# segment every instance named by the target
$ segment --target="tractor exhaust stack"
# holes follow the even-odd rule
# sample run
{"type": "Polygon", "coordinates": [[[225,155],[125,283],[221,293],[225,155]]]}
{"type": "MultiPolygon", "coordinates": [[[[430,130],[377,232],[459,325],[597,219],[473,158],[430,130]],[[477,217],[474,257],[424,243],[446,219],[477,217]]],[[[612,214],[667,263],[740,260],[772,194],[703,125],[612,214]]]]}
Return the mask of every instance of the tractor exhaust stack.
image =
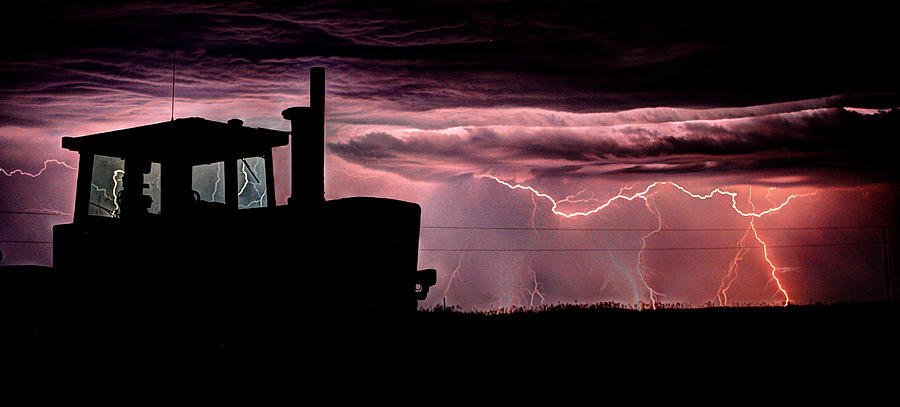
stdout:
{"type": "Polygon", "coordinates": [[[325,137],[325,69],[321,67],[312,67],[310,71],[310,107],[291,107],[282,112],[283,119],[291,121],[291,195],[287,203],[292,206],[321,208],[324,204],[324,159],[325,137]]]}

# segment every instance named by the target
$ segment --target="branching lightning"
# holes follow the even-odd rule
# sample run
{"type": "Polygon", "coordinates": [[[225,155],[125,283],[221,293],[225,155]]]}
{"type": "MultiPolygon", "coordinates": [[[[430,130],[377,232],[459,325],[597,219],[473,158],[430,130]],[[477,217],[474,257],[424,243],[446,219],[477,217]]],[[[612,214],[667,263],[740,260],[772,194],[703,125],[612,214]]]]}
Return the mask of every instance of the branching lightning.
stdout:
{"type": "MultiPolygon", "coordinates": [[[[720,306],[728,306],[728,291],[737,278],[737,270],[740,263],[749,250],[745,245],[745,241],[753,230],[752,226],[755,219],[751,219],[746,230],[737,244],[738,249],[733,259],[731,260],[728,271],[721,281],[719,290],[717,294],[717,298],[720,306]]],[[[755,211],[755,206],[752,199],[753,190],[749,187],[748,192],[748,204],[750,205],[751,211],[755,211]]],[[[772,189],[770,188],[767,198],[773,206],[778,204],[769,199],[772,189]]]]}
{"type": "MultiPolygon", "coordinates": [[[[240,209],[250,208],[255,205],[259,207],[263,206],[267,196],[267,188],[263,187],[260,191],[260,180],[256,179],[255,171],[262,158],[253,162],[252,167],[248,169],[247,164],[242,162],[239,171],[243,176],[243,180],[239,187],[237,194],[239,198],[243,197],[249,186],[256,192],[257,199],[249,201],[245,204],[239,203],[238,205],[240,209]],[[257,182],[251,182],[252,177],[257,182]]],[[[215,179],[210,197],[210,202],[216,202],[216,197],[219,192],[220,185],[223,181],[222,176],[222,170],[223,166],[221,162],[216,165],[215,179]]]]}
{"type": "Polygon", "coordinates": [[[738,249],[734,257],[731,261],[727,272],[720,284],[719,290],[717,294],[717,300],[720,306],[728,306],[728,291],[731,287],[733,283],[737,278],[737,270],[740,263],[749,250],[745,245],[745,241],[751,232],[751,228],[748,228],[738,242],[738,249]]]}
{"type": "MultiPolygon", "coordinates": [[[[542,286],[538,279],[537,273],[532,264],[530,257],[528,268],[530,272],[531,282],[531,287],[524,289],[529,297],[529,305],[533,307],[535,304],[535,297],[540,297],[540,304],[544,304],[545,297],[540,290],[542,286]]],[[[531,225],[532,229],[536,229],[536,216],[538,208],[538,204],[535,196],[531,195],[533,207],[531,218],[531,225]]]]}
{"type": "MultiPolygon", "coordinates": [[[[63,161],[52,159],[43,160],[42,167],[36,173],[32,173],[19,169],[8,170],[0,167],[0,175],[3,175],[7,177],[20,176],[24,176],[32,178],[37,178],[45,174],[51,163],[73,171],[77,171],[77,168],[63,161]]],[[[65,214],[65,212],[54,209],[49,209],[43,208],[39,211],[46,211],[56,213],[65,214]]]]}
{"type": "Polygon", "coordinates": [[[120,212],[120,206],[118,201],[119,177],[124,175],[124,170],[117,169],[113,171],[112,180],[112,191],[110,197],[109,191],[104,188],[101,188],[95,184],[91,183],[91,187],[102,194],[107,200],[113,203],[115,209],[110,212],[110,216],[117,217],[120,212]]]}
{"type": "Polygon", "coordinates": [[[32,178],[36,178],[42,175],[47,170],[50,163],[56,164],[65,168],[72,170],[77,170],[77,168],[70,165],[65,162],[59,160],[53,159],[48,159],[43,162],[43,166],[38,172],[34,173],[30,173],[25,171],[21,169],[7,170],[1,167],[0,168],[0,174],[10,177],[14,175],[20,175],[27,176],[32,178]]]}
{"type": "MultiPolygon", "coordinates": [[[[251,207],[255,204],[260,207],[262,206],[267,194],[267,188],[263,188],[263,192],[259,190],[259,180],[257,179],[257,183],[253,183],[253,189],[256,191],[258,199],[250,201],[245,205],[240,205],[241,208],[247,208],[251,207]]],[[[239,197],[243,195],[250,182],[250,178],[251,174],[248,174],[246,160],[242,160],[241,172],[244,177],[244,182],[238,192],[239,197]]],[[[255,173],[256,168],[261,160],[262,159],[254,161],[251,171],[255,173]]],[[[253,178],[257,177],[254,174],[253,178]]]]}
{"type": "Polygon", "coordinates": [[[658,223],[656,229],[643,236],[641,240],[641,249],[638,254],[638,260],[636,273],[644,287],[649,294],[652,308],[655,309],[657,305],[657,297],[662,295],[654,290],[647,282],[643,271],[646,270],[645,259],[645,250],[647,246],[647,239],[659,232],[662,228],[662,219],[659,211],[650,205],[649,199],[645,196],[641,196],[641,199],[645,201],[645,205],[650,212],[656,216],[658,223]]]}
{"type": "MultiPolygon", "coordinates": [[[[720,305],[724,306],[728,306],[728,297],[727,293],[733,283],[737,278],[737,270],[738,264],[743,258],[749,250],[745,245],[745,241],[752,233],[755,240],[761,244],[763,249],[763,257],[770,269],[771,279],[777,287],[779,294],[784,297],[784,305],[790,304],[790,296],[777,275],[778,268],[770,258],[769,256],[767,243],[761,238],[755,224],[756,218],[751,218],[748,224],[748,227],[739,241],[738,244],[739,249],[730,263],[729,269],[722,281],[717,296],[720,305]]],[[[775,207],[783,207],[785,204],[779,204],[772,199],[771,195],[775,188],[769,188],[765,198],[770,203],[775,207]]],[[[748,194],[748,203],[752,212],[756,210],[755,206],[752,200],[753,189],[749,187],[748,194]]]]}
{"type": "MultiPolygon", "coordinates": [[[[717,298],[722,305],[728,304],[727,292],[737,275],[737,266],[748,250],[744,242],[751,234],[762,245],[764,258],[770,269],[770,273],[780,296],[784,297],[783,306],[790,304],[790,295],[777,274],[778,268],[771,259],[767,244],[760,235],[755,225],[755,220],[777,212],[784,208],[795,199],[816,194],[815,192],[789,195],[780,204],[771,199],[771,188],[765,198],[772,203],[772,207],[758,212],[752,203],[749,211],[741,210],[738,205],[738,193],[716,188],[706,194],[698,194],[672,181],[654,181],[641,191],[628,193],[633,187],[623,187],[618,194],[604,201],[593,198],[577,199],[584,191],[559,200],[530,186],[510,183],[492,175],[482,175],[478,178],[487,178],[512,190],[522,190],[531,192],[533,201],[536,197],[546,199],[551,205],[551,213],[566,218],[585,217],[597,214],[614,204],[621,201],[629,202],[638,199],[643,200],[648,211],[656,217],[658,223],[656,228],[643,236],[637,262],[637,275],[649,295],[651,306],[656,307],[661,294],[653,289],[645,277],[646,264],[645,253],[648,239],[662,230],[662,218],[658,209],[650,203],[649,198],[653,191],[663,186],[669,186],[694,199],[706,200],[719,196],[730,198],[732,211],[739,216],[749,218],[748,229],[738,243],[738,251],[732,260],[728,270],[720,285],[717,298]],[[562,203],[583,203],[593,201],[600,203],[589,210],[567,212],[560,209],[562,203]]],[[[532,213],[532,224],[534,224],[534,213],[532,213]]]]}
{"type": "Polygon", "coordinates": [[[772,279],[776,284],[779,291],[784,298],[784,305],[787,306],[790,302],[790,297],[787,291],[778,277],[777,274],[778,267],[772,261],[769,256],[767,243],[761,238],[752,220],[751,219],[750,226],[757,241],[762,245],[764,258],[771,269],[771,275],[772,279]]]}
{"type": "Polygon", "coordinates": [[[536,297],[540,297],[540,303],[538,304],[543,304],[545,300],[545,297],[541,291],[540,291],[543,284],[538,281],[537,273],[533,268],[529,267],[531,276],[532,283],[531,287],[526,289],[527,294],[530,296],[529,306],[535,306],[535,301],[536,297]]]}

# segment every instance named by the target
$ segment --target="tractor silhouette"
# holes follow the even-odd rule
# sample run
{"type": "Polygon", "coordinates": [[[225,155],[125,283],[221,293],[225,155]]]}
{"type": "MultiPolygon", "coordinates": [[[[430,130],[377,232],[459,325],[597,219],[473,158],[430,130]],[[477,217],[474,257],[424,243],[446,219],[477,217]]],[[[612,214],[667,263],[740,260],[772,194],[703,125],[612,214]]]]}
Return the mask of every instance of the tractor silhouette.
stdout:
{"type": "Polygon", "coordinates": [[[10,268],[5,274],[6,301],[52,329],[115,333],[140,337],[201,338],[224,341],[274,330],[278,335],[301,332],[309,322],[380,319],[400,320],[414,311],[436,281],[436,270],[416,270],[421,210],[418,204],[388,199],[364,197],[324,200],[325,68],[310,69],[310,106],[286,108],[281,115],[291,122],[291,132],[246,127],[237,118],[224,123],[198,118],[185,118],[126,129],[62,139],[62,147],[80,153],[73,222],[53,227],[53,268],[10,268]],[[287,145],[291,136],[291,195],[287,205],[276,206],[272,148],[287,145]]]}

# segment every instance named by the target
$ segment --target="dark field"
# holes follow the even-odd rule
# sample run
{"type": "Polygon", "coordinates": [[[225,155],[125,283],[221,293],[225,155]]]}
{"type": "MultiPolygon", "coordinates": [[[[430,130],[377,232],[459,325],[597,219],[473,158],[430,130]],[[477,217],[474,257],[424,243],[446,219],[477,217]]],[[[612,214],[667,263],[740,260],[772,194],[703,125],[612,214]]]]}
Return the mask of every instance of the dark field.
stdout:
{"type": "Polygon", "coordinates": [[[510,313],[468,313],[442,309],[417,312],[412,325],[415,329],[411,346],[464,359],[468,356],[509,358],[516,361],[525,358],[541,363],[560,363],[567,359],[584,360],[639,360],[653,364],[653,360],[677,360],[681,363],[698,363],[729,364],[737,360],[754,363],[772,363],[773,367],[783,364],[800,363],[804,365],[844,359],[856,362],[873,363],[896,361],[900,344],[898,329],[900,303],[847,303],[780,307],[720,307],[635,310],[612,304],[550,306],[535,310],[521,310],[510,313]]]}
{"type": "Polygon", "coordinates": [[[272,320],[213,332],[205,331],[168,331],[164,324],[149,330],[120,331],[115,323],[95,325],[100,329],[61,330],[52,325],[18,330],[15,342],[6,342],[5,350],[18,353],[22,350],[40,354],[137,355],[212,355],[223,361],[255,359],[302,363],[335,373],[350,368],[396,364],[408,371],[460,371],[475,366],[543,368],[582,365],[595,366],[613,364],[620,366],[646,363],[649,369],[667,365],[708,366],[713,370],[736,363],[749,363],[777,370],[841,362],[888,366],[897,361],[900,303],[850,303],[778,307],[739,307],[675,308],[635,310],[613,304],[561,305],[499,313],[464,312],[443,308],[424,310],[400,317],[356,313],[300,312],[295,323],[272,320]]]}

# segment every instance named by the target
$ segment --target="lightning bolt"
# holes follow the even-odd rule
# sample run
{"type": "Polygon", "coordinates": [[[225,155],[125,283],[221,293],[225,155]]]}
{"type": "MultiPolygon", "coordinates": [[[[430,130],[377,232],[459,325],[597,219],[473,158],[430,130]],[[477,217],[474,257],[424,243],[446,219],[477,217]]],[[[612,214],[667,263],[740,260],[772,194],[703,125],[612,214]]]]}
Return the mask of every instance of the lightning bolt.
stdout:
{"type": "Polygon", "coordinates": [[[567,213],[559,210],[559,204],[566,202],[571,202],[571,196],[559,201],[555,200],[552,196],[541,192],[532,187],[519,184],[511,184],[496,177],[491,175],[480,175],[479,178],[488,178],[510,189],[515,190],[519,189],[528,191],[538,197],[548,200],[552,205],[551,211],[553,214],[567,218],[572,218],[582,216],[588,216],[599,212],[605,209],[617,201],[622,200],[632,201],[650,193],[651,190],[661,183],[656,181],[642,191],[632,195],[619,194],[609,199],[602,204],[588,211],[583,211],[567,213]]]}
{"type": "Polygon", "coordinates": [[[30,173],[25,171],[21,169],[7,170],[1,167],[0,168],[0,174],[10,177],[14,175],[20,175],[27,176],[32,178],[36,178],[42,175],[47,170],[50,163],[56,164],[62,167],[72,170],[77,170],[77,168],[70,165],[65,162],[59,160],[53,159],[48,159],[43,162],[43,166],[38,172],[34,173],[30,173]]]}
{"type": "MultiPolygon", "coordinates": [[[[776,275],[777,268],[769,258],[768,255],[768,248],[765,242],[760,239],[752,219],[750,225],[754,233],[755,238],[763,245],[763,249],[764,257],[767,262],[772,268],[772,277],[778,287],[779,290],[785,298],[785,305],[787,305],[790,301],[789,295],[776,275]]],[[[777,205],[771,198],[771,194],[776,188],[772,187],[768,189],[765,199],[774,205],[777,205]]]]}
{"type": "Polygon", "coordinates": [[[238,196],[242,196],[250,182],[249,181],[249,175],[247,172],[246,165],[241,164],[241,172],[244,177],[244,181],[241,187],[238,192],[238,196]]]}
{"type": "Polygon", "coordinates": [[[450,277],[448,281],[444,291],[443,298],[446,299],[448,295],[452,285],[453,281],[457,278],[457,274],[460,272],[462,263],[462,256],[457,255],[457,264],[453,271],[451,272],[450,277]]]}
{"type": "Polygon", "coordinates": [[[784,296],[784,301],[783,305],[786,306],[790,304],[790,297],[776,273],[777,273],[778,268],[769,257],[767,244],[760,236],[752,220],[751,219],[750,226],[757,241],[762,244],[764,257],[765,260],[771,269],[771,275],[772,279],[776,284],[779,291],[784,296]]]}
{"type": "Polygon", "coordinates": [[[210,201],[210,202],[214,202],[218,189],[218,187],[221,182],[221,174],[222,166],[224,166],[220,163],[216,163],[216,179],[214,183],[214,188],[211,194],[210,201]]]}
{"type": "MultiPolygon", "coordinates": [[[[160,187],[161,176],[157,175],[151,182],[151,186],[152,184],[160,194],[161,192],[161,185],[160,187]]],[[[161,209],[161,204],[159,200],[155,200],[152,204],[150,211],[153,213],[159,213],[161,209]]]]}
{"type": "MultiPolygon", "coordinates": [[[[737,244],[738,250],[730,263],[728,271],[721,281],[719,290],[717,294],[717,299],[721,306],[728,306],[728,291],[733,283],[737,278],[737,269],[739,264],[743,259],[749,250],[744,243],[752,230],[753,219],[751,219],[750,224],[737,244]]],[[[748,202],[752,211],[756,211],[752,199],[752,187],[748,189],[748,202]]],[[[770,204],[777,205],[775,202],[769,199],[770,204]]],[[[770,194],[766,194],[768,199],[770,194]]],[[[769,188],[771,192],[773,188],[769,188]]]]}
{"type": "MultiPolygon", "coordinates": [[[[749,250],[745,247],[744,243],[748,236],[752,233],[756,241],[762,245],[764,260],[770,268],[771,279],[775,284],[780,295],[784,297],[783,305],[787,306],[790,302],[790,298],[789,294],[776,274],[778,269],[769,256],[767,243],[760,237],[755,222],[758,218],[755,217],[750,219],[747,229],[738,244],[739,248],[729,267],[729,271],[723,279],[717,297],[720,301],[720,305],[727,306],[728,299],[727,292],[731,285],[737,277],[737,270],[738,264],[743,258],[749,250]]],[[[771,195],[775,188],[769,188],[765,198],[769,202],[776,207],[783,206],[771,199],[771,195]]],[[[756,211],[755,206],[752,201],[752,186],[748,191],[748,203],[751,207],[751,211],[756,211]]]]}
{"type": "MultiPolygon", "coordinates": [[[[257,183],[253,183],[253,188],[256,192],[259,198],[255,200],[249,202],[245,205],[240,205],[241,208],[247,208],[251,207],[255,204],[261,207],[267,193],[267,188],[264,188],[261,193],[259,189],[257,183]]],[[[244,182],[239,190],[238,194],[239,198],[243,194],[250,183],[249,179],[250,175],[247,173],[247,169],[246,164],[242,163],[241,170],[244,177],[244,182]]],[[[256,170],[259,163],[262,159],[258,159],[254,161],[252,170],[256,170]]]]}
{"type": "MultiPolygon", "coordinates": [[[[77,168],[63,161],[54,159],[48,159],[43,161],[42,166],[37,172],[33,173],[28,172],[21,169],[14,169],[10,170],[0,167],[0,175],[3,175],[7,177],[12,177],[18,175],[33,178],[37,178],[43,175],[48,170],[50,163],[70,170],[77,171],[77,168]]],[[[57,213],[65,213],[54,209],[39,209],[42,211],[47,211],[57,213]]]]}
{"type": "Polygon", "coordinates": [[[647,245],[647,239],[659,232],[662,228],[662,219],[659,211],[650,205],[649,200],[646,196],[641,196],[641,198],[645,203],[645,205],[650,212],[656,216],[658,224],[656,229],[643,236],[641,240],[642,242],[641,249],[638,254],[637,274],[641,282],[649,294],[652,308],[656,310],[657,304],[657,297],[661,295],[661,294],[652,289],[645,279],[643,271],[646,269],[645,252],[647,245]]]}
{"type": "MultiPolygon", "coordinates": [[[[530,272],[531,282],[531,288],[525,288],[524,290],[529,297],[529,306],[534,307],[535,297],[540,297],[540,304],[544,304],[545,297],[539,289],[543,286],[538,280],[537,272],[533,267],[532,260],[529,256],[528,263],[529,261],[528,268],[530,272]]],[[[535,232],[532,238],[532,243],[537,236],[536,225],[536,216],[538,208],[538,204],[535,196],[531,194],[531,198],[533,206],[531,217],[531,226],[534,232],[535,232]]]]}
{"type": "Polygon", "coordinates": [[[118,176],[124,175],[124,170],[117,169],[113,171],[112,180],[113,185],[112,190],[112,196],[108,195],[108,190],[101,188],[95,184],[91,183],[91,187],[97,191],[103,194],[106,199],[114,204],[114,209],[111,214],[113,217],[117,217],[120,212],[120,207],[118,202],[117,191],[119,188],[119,180],[118,176]]]}
{"type": "MultiPolygon", "coordinates": [[[[760,236],[753,221],[777,212],[784,208],[795,199],[816,194],[815,192],[788,195],[780,204],[773,203],[771,208],[757,212],[754,206],[748,212],[738,208],[738,193],[716,188],[706,194],[698,194],[672,181],[655,181],[642,190],[632,193],[625,193],[633,187],[623,187],[618,194],[604,201],[597,200],[600,204],[591,209],[584,211],[565,212],[559,208],[561,203],[575,201],[574,196],[559,200],[530,186],[507,182],[495,176],[485,174],[476,177],[490,179],[512,190],[523,190],[531,193],[534,197],[546,199],[551,205],[551,212],[558,216],[566,218],[585,217],[599,213],[619,201],[633,201],[637,199],[643,200],[648,210],[656,216],[658,221],[658,227],[641,238],[642,244],[638,260],[639,276],[641,281],[650,294],[651,306],[656,307],[657,303],[657,298],[660,294],[650,287],[640,270],[645,263],[644,256],[647,239],[662,230],[662,221],[659,212],[649,204],[648,197],[654,190],[663,186],[669,186],[692,198],[700,200],[707,200],[717,196],[728,197],[731,202],[730,208],[739,216],[750,218],[749,229],[753,234],[754,238],[762,245],[764,258],[771,269],[771,276],[777,287],[778,291],[784,298],[783,306],[787,306],[790,302],[790,296],[777,275],[778,268],[770,258],[767,244],[760,236]]],[[[723,296],[727,295],[727,288],[724,293],[720,291],[723,296]]],[[[733,261],[735,266],[740,259],[733,261]]],[[[590,200],[579,200],[583,202],[590,200]]]]}
{"type": "Polygon", "coordinates": [[[542,285],[538,280],[536,271],[530,266],[529,267],[531,278],[532,285],[530,289],[526,289],[526,294],[530,295],[529,306],[534,307],[535,305],[535,297],[540,297],[540,304],[543,304],[545,300],[545,296],[543,294],[540,290],[542,285]]]}
{"type": "Polygon", "coordinates": [[[738,265],[743,259],[749,249],[743,244],[751,232],[751,228],[748,227],[738,243],[738,250],[734,257],[730,263],[728,271],[721,281],[719,290],[717,294],[717,299],[721,306],[728,306],[728,291],[733,283],[737,278],[737,271],[738,265]]]}

